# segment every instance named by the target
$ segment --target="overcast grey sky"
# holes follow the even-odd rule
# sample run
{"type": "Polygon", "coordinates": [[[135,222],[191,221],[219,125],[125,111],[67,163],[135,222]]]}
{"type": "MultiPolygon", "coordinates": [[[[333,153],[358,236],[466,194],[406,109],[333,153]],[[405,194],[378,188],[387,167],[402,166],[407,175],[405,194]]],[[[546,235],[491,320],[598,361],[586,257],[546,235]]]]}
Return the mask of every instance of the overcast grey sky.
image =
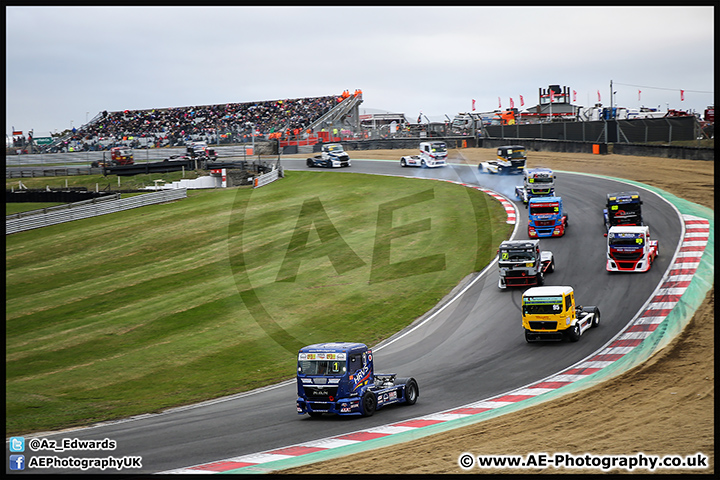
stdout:
{"type": "Polygon", "coordinates": [[[586,106],[597,103],[609,104],[611,79],[617,105],[632,108],[643,106],[702,111],[714,102],[714,7],[343,7],[11,7],[6,7],[6,134],[34,129],[36,137],[79,126],[103,110],[144,109],[338,95],[344,90],[363,89],[361,113],[379,110],[405,114],[409,121],[416,121],[420,112],[434,121],[470,110],[474,98],[477,112],[510,107],[510,99],[521,109],[538,104],[538,89],[555,83],[577,92],[576,104],[586,106]]]}

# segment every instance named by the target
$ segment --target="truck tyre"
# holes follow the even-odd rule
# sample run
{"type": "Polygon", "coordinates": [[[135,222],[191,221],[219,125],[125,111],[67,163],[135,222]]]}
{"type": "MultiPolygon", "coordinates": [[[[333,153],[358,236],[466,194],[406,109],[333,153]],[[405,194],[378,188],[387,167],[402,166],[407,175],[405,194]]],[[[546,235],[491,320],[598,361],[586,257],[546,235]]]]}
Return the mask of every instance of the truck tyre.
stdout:
{"type": "Polygon", "coordinates": [[[412,378],[409,378],[405,386],[405,400],[406,398],[405,405],[414,405],[419,397],[419,389],[416,381],[412,378]]]}
{"type": "Polygon", "coordinates": [[[594,307],[593,311],[594,315],[593,321],[591,327],[592,328],[596,328],[599,326],[600,320],[600,312],[598,307],[594,307]]]}
{"type": "Polygon", "coordinates": [[[423,160],[425,159],[421,160],[421,166],[422,168],[426,168],[427,166],[425,160],[423,160]]]}
{"type": "Polygon", "coordinates": [[[306,162],[307,167],[313,167],[314,165],[314,164],[313,160],[308,158],[306,162]]]}
{"type": "Polygon", "coordinates": [[[401,167],[405,167],[407,166],[406,162],[404,158],[401,158],[400,164],[401,162],[401,167]]]}
{"type": "Polygon", "coordinates": [[[525,339],[527,343],[533,343],[534,341],[535,340],[531,338],[532,336],[532,335],[528,330],[524,330],[525,335],[525,339]]]}
{"type": "Polygon", "coordinates": [[[377,404],[377,400],[374,394],[368,391],[366,391],[362,398],[362,404],[361,402],[362,410],[362,416],[368,417],[373,415],[376,409],[377,404]]]}
{"type": "Polygon", "coordinates": [[[551,273],[555,271],[555,266],[554,257],[551,261],[551,263],[548,269],[548,272],[551,273]]]}
{"type": "Polygon", "coordinates": [[[577,323],[571,327],[568,332],[568,338],[571,342],[575,342],[579,341],[581,334],[579,323],[577,323]]]}

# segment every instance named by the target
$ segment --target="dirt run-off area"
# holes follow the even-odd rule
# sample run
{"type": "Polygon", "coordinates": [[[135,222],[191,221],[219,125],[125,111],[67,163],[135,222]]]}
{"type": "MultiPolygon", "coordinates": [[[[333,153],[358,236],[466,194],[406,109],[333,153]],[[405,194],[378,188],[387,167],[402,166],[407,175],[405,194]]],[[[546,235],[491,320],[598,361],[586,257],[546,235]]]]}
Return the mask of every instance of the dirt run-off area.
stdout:
{"type": "MultiPolygon", "coordinates": [[[[680,335],[646,362],[621,375],[582,391],[566,395],[557,401],[533,407],[532,411],[523,410],[443,433],[349,457],[344,457],[285,470],[279,473],[306,474],[379,474],[538,473],[551,474],[606,473],[599,469],[559,469],[551,468],[462,470],[457,463],[461,454],[467,452],[475,455],[526,455],[530,453],[569,453],[576,456],[635,455],[639,453],[661,457],[667,455],[690,456],[701,453],[708,457],[708,469],[657,469],[653,472],[638,468],[632,473],[699,474],[714,473],[714,283],[702,305],[680,335]]],[[[714,210],[714,162],[658,158],[528,151],[528,167],[544,166],[555,170],[597,174],[633,180],[658,187],[677,196],[714,210]]],[[[466,163],[477,167],[479,162],[494,159],[495,149],[469,148],[450,151],[450,163],[466,163]]],[[[378,158],[399,160],[402,155],[417,154],[414,150],[350,151],[351,158],[378,158]]],[[[609,473],[625,473],[627,470],[613,470],[609,473]]]]}

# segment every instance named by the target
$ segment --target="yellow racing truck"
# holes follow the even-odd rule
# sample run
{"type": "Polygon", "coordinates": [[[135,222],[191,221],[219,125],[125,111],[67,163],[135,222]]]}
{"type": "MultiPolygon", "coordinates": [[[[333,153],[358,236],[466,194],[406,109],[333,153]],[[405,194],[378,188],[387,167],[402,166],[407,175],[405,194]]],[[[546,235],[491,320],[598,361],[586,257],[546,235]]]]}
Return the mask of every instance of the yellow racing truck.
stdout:
{"type": "Polygon", "coordinates": [[[576,306],[573,288],[568,286],[542,286],[528,289],[522,295],[522,324],[525,334],[525,338],[528,343],[541,340],[553,340],[560,341],[566,339],[572,342],[577,342],[586,330],[597,327],[600,321],[600,312],[598,306],[576,306]]]}

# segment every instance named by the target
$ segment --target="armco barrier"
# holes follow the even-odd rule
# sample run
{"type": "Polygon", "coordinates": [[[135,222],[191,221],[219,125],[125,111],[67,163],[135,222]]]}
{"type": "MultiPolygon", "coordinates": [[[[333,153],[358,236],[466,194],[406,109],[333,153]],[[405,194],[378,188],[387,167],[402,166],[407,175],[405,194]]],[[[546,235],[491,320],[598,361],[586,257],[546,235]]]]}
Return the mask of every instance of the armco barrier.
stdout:
{"type": "Polygon", "coordinates": [[[272,171],[265,174],[259,176],[254,179],[254,189],[268,184],[274,181],[283,176],[282,168],[273,168],[272,171]]]}
{"type": "Polygon", "coordinates": [[[187,189],[176,189],[172,190],[166,190],[134,196],[129,198],[84,205],[78,207],[19,218],[6,220],[6,235],[19,232],[67,222],[131,209],[154,204],[169,202],[187,197],[187,189]]]}

